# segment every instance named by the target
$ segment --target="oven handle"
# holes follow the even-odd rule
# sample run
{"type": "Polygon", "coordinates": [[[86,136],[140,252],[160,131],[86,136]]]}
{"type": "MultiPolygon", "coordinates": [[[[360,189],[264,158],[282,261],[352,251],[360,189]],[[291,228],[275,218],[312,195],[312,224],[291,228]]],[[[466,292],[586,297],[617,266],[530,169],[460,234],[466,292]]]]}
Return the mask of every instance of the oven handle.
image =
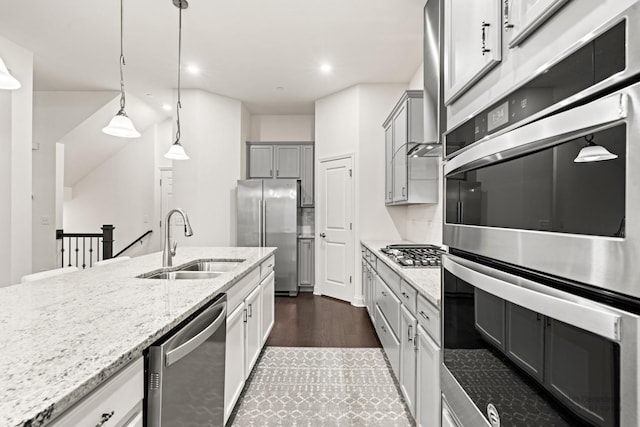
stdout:
{"type": "Polygon", "coordinates": [[[613,341],[620,342],[621,338],[620,330],[621,316],[603,307],[590,305],[590,301],[577,297],[572,300],[563,297],[573,297],[569,294],[550,288],[530,280],[517,276],[461,258],[451,255],[442,255],[442,267],[461,279],[486,292],[535,312],[542,314],[601,336],[613,341]]]}
{"type": "Polygon", "coordinates": [[[518,156],[582,136],[608,127],[612,123],[626,119],[628,114],[628,95],[622,91],[611,95],[524,126],[492,138],[483,139],[473,144],[465,151],[447,161],[444,167],[444,175],[455,174],[478,168],[493,163],[518,156]]]}

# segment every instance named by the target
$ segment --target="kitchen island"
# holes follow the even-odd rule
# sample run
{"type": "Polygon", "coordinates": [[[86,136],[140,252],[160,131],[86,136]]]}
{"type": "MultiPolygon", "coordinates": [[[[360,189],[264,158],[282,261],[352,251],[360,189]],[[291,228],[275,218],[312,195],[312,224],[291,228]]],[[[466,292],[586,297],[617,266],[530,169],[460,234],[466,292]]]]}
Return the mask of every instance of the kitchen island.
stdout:
{"type": "Polygon", "coordinates": [[[215,278],[196,280],[166,280],[135,278],[140,275],[159,269],[162,264],[162,253],[156,253],[64,275],[0,289],[0,426],[44,426],[71,407],[132,361],[140,358],[144,350],[222,292],[226,291],[272,255],[276,248],[246,248],[180,247],[172,263],[176,267],[197,259],[245,260],[234,269],[215,278]]]}

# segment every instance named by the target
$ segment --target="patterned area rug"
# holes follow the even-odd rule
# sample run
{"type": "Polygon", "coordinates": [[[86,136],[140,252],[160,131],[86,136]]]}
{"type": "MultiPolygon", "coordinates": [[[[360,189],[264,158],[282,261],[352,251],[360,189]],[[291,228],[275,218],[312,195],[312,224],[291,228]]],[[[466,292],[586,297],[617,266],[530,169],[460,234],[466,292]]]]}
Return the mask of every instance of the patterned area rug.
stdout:
{"type": "Polygon", "coordinates": [[[231,417],[231,425],[240,427],[253,426],[409,426],[414,425],[390,371],[382,350],[377,348],[325,348],[265,347],[263,354],[255,367],[231,417]]]}

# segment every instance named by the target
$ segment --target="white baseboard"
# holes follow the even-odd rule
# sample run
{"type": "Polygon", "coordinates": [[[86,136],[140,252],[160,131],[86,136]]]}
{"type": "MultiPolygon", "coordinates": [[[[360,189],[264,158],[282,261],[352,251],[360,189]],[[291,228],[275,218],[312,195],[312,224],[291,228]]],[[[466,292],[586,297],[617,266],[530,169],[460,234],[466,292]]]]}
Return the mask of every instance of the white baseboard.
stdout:
{"type": "Polygon", "coordinates": [[[350,304],[356,307],[365,307],[365,303],[363,297],[355,297],[350,304]]]}

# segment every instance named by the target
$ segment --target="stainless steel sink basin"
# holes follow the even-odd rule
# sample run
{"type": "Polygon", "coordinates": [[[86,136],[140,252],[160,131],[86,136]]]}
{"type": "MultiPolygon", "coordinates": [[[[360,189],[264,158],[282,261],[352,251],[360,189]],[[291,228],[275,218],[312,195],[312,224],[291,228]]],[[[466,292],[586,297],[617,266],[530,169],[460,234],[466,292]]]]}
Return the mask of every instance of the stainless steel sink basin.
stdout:
{"type": "Polygon", "coordinates": [[[183,267],[178,267],[177,271],[187,271],[210,272],[227,272],[232,270],[236,268],[243,260],[222,261],[200,261],[186,265],[183,267]]]}
{"type": "Polygon", "coordinates": [[[207,260],[206,259],[193,261],[183,265],[163,270],[159,270],[137,276],[138,278],[153,279],[176,280],[188,280],[209,279],[214,278],[234,269],[245,260],[244,259],[222,260],[211,259],[207,260]]]}
{"type": "Polygon", "coordinates": [[[143,276],[143,278],[152,279],[179,280],[188,280],[209,279],[217,277],[224,273],[220,272],[206,271],[171,271],[167,272],[161,271],[147,276],[143,276]]]}

